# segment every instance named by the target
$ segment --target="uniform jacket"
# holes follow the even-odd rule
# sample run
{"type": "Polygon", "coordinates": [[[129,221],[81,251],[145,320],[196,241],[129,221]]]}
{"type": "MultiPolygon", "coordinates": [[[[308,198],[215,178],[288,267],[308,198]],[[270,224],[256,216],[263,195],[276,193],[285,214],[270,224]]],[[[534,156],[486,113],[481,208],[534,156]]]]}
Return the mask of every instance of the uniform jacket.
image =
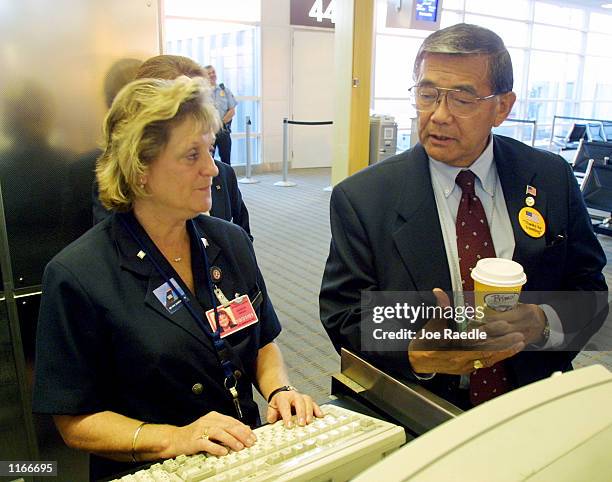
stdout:
{"type": "MultiPolygon", "coordinates": [[[[114,214],[62,251],[50,262],[45,271],[37,339],[36,380],[34,391],[34,408],[36,412],[56,414],[79,414],[110,410],[148,422],[186,424],[214,409],[234,416],[233,403],[222,386],[223,377],[211,342],[183,305],[171,315],[152,291],[165,283],[147,258],[137,257],[140,249],[114,214]],[[191,388],[198,383],[203,386],[202,393],[197,393],[191,388]]],[[[251,385],[254,381],[254,365],[258,349],[272,341],[281,330],[257,265],[252,246],[245,233],[234,225],[209,216],[199,216],[196,223],[209,245],[206,249],[210,264],[221,269],[222,279],[217,284],[230,300],[238,293],[261,299],[256,310],[260,322],[224,338],[233,346],[234,363],[243,373],[239,386],[247,419],[252,423],[257,422],[257,408],[252,399],[251,385]]],[[[206,288],[203,264],[192,240],[192,254],[197,301],[205,311],[213,307],[206,288]]],[[[178,275],[151,246],[151,242],[133,216],[127,215],[128,220],[172,278],[179,281],[178,275]]],[[[192,300],[194,295],[183,285],[183,289],[192,300]]]]}
{"type": "MultiPolygon", "coordinates": [[[[388,291],[429,291],[436,287],[451,291],[451,279],[425,149],[419,144],[414,148],[355,174],[337,185],[331,197],[331,219],[332,239],[320,294],[320,318],[337,350],[343,346],[360,352],[360,297],[363,290],[388,291]]],[[[524,291],[573,291],[577,290],[608,291],[601,271],[607,260],[596,238],[573,173],[566,162],[558,156],[534,149],[509,138],[494,136],[494,161],[501,183],[515,239],[514,259],[526,269],[527,281],[524,291]],[[547,227],[545,235],[538,239],[528,236],[519,225],[518,214],[525,205],[527,184],[537,189],[535,208],[545,217],[547,227]]],[[[515,386],[521,386],[550,375],[553,371],[570,369],[575,352],[524,351],[507,362],[515,386]]],[[[372,362],[402,377],[415,380],[405,351],[366,353],[372,362]]],[[[421,383],[451,402],[460,377],[438,374],[432,381],[421,383]]],[[[560,316],[562,322],[583,317],[587,326],[595,314],[577,312],[577,307],[562,298],[550,303],[560,316]]]]}

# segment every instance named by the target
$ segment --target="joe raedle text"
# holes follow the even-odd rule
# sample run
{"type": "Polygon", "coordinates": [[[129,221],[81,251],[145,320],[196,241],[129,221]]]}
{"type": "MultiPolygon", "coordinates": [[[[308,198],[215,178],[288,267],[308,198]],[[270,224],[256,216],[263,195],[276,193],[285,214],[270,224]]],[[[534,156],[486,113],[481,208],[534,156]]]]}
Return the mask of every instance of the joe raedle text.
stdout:
{"type": "Polygon", "coordinates": [[[449,306],[445,307],[420,304],[416,306],[408,303],[397,303],[390,305],[380,305],[371,307],[372,335],[373,340],[410,340],[414,339],[451,341],[456,340],[486,340],[487,336],[486,332],[477,329],[465,330],[459,329],[469,321],[481,322],[484,318],[484,308],[480,306],[449,306]],[[434,318],[450,321],[449,326],[452,326],[452,322],[456,323],[458,329],[446,328],[439,331],[430,331],[423,329],[413,329],[400,326],[430,320],[434,318]]]}
{"type": "Polygon", "coordinates": [[[472,330],[460,332],[448,328],[441,331],[433,332],[422,329],[418,330],[403,329],[392,331],[386,331],[382,328],[377,328],[373,330],[373,338],[376,340],[411,340],[417,338],[427,340],[444,340],[448,341],[455,340],[486,340],[487,336],[486,332],[479,330],[472,330]]]}

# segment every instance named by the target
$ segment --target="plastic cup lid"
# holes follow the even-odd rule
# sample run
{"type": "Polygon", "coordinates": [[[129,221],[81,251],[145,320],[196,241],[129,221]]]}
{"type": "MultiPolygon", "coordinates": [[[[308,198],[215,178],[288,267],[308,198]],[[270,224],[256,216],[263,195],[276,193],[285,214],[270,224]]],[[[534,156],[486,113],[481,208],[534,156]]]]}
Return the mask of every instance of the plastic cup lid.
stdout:
{"type": "Polygon", "coordinates": [[[483,258],[478,261],[475,268],[471,272],[471,278],[480,283],[493,286],[521,286],[526,283],[527,279],[522,266],[518,263],[514,261],[501,258],[483,258]]]}

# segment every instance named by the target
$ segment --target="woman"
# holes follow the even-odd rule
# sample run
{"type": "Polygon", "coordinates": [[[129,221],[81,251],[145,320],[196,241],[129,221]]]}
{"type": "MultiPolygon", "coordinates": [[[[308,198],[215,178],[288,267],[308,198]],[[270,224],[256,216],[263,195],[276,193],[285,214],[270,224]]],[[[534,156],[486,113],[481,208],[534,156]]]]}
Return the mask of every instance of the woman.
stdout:
{"type": "MultiPolygon", "coordinates": [[[[174,81],[147,79],[133,81],[120,92],[105,119],[105,147],[96,169],[102,205],[115,212],[61,252],[46,268],[38,329],[34,411],[51,414],[67,445],[118,461],[140,462],[203,452],[219,455],[254,444],[256,438],[250,427],[258,424],[258,409],[251,395],[253,383],[268,401],[268,422],[281,418],[289,425],[292,409],[301,425],[323,414],[310,397],[297,392],[289,384],[280,352],[274,340],[281,330],[255,259],[254,251],[245,231],[232,224],[200,213],[210,210],[212,178],[218,173],[209,152],[219,120],[208,99],[209,88],[204,80],[182,77],[174,81]],[[220,340],[205,322],[205,312],[247,294],[259,321],[220,340]]],[[[93,478],[114,474],[127,467],[92,456],[91,470],[93,478]]]]}

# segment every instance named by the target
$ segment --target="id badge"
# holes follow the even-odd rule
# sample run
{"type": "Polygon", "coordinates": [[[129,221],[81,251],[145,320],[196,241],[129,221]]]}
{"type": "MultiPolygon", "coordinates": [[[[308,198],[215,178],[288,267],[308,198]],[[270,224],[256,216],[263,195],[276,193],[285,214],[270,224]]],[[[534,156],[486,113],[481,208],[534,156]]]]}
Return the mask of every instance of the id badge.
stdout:
{"type": "MultiPolygon", "coordinates": [[[[168,283],[164,283],[153,291],[156,297],[167,310],[171,314],[175,313],[180,307],[182,302],[179,295],[168,283]]],[[[184,296],[184,292],[175,280],[171,278],[172,285],[177,289],[180,295],[184,296]]]]}
{"type": "MultiPolygon", "coordinates": [[[[258,322],[257,316],[249,298],[248,295],[242,295],[231,300],[228,305],[217,307],[219,323],[221,328],[220,337],[223,338],[258,322]]],[[[216,331],[217,327],[213,309],[206,311],[206,316],[213,331],[216,331]]]]}

